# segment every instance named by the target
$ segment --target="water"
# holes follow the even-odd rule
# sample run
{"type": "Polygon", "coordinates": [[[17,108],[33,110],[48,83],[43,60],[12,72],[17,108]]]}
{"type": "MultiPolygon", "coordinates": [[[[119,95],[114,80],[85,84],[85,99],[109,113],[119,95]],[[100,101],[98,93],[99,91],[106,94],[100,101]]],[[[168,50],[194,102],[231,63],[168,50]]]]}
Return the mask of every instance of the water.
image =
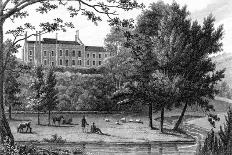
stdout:
{"type": "MultiPolygon", "coordinates": [[[[175,144],[125,144],[85,144],[81,145],[63,146],[59,146],[59,148],[64,149],[66,149],[72,151],[77,150],[77,154],[88,155],[195,155],[196,145],[175,144]]],[[[50,146],[51,149],[58,146],[50,146]]]]}

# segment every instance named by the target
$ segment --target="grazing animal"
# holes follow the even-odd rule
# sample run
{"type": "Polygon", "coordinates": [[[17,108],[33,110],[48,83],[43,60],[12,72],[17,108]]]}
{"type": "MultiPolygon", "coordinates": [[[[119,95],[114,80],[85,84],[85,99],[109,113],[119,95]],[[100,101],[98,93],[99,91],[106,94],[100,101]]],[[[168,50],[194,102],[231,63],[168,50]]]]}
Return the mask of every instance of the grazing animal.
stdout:
{"type": "Polygon", "coordinates": [[[62,123],[63,124],[72,124],[72,118],[68,118],[70,119],[64,119],[62,123]]]}
{"type": "Polygon", "coordinates": [[[106,118],[105,121],[106,122],[110,122],[110,120],[106,118]]]}
{"type": "Polygon", "coordinates": [[[61,119],[65,119],[64,118],[62,115],[58,117],[54,117],[52,118],[54,126],[57,121],[60,127],[61,119]]]}
{"type": "Polygon", "coordinates": [[[133,119],[130,119],[129,122],[133,122],[133,119]]]}
{"type": "Polygon", "coordinates": [[[30,134],[32,132],[31,123],[32,122],[23,122],[25,123],[20,123],[17,128],[17,132],[22,133],[24,128],[26,128],[26,132],[27,132],[29,128],[30,134]]]}
{"type": "Polygon", "coordinates": [[[142,119],[136,119],[135,122],[138,123],[142,123],[143,125],[143,121],[140,120],[142,119]]]}
{"type": "Polygon", "coordinates": [[[120,125],[119,121],[116,121],[115,123],[116,125],[120,125]]]}
{"type": "Polygon", "coordinates": [[[124,123],[126,123],[126,118],[121,118],[120,121],[124,123]]]}

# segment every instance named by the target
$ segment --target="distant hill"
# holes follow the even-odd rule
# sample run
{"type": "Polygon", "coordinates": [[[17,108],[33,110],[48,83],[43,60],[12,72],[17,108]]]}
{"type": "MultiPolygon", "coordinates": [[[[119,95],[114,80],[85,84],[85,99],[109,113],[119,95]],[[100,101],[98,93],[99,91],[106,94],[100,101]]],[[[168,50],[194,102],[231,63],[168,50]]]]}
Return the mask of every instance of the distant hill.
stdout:
{"type": "Polygon", "coordinates": [[[230,86],[232,89],[232,53],[223,53],[223,54],[216,56],[212,57],[213,61],[216,62],[216,66],[217,70],[222,70],[220,69],[226,68],[225,75],[225,79],[224,79],[230,86]]]}

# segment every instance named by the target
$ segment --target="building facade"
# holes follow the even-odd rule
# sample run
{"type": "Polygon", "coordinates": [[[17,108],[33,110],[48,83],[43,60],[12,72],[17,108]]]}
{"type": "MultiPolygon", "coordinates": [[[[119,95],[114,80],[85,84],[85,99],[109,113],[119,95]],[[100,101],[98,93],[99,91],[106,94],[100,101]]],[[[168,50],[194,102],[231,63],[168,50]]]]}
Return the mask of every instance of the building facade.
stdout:
{"type": "MultiPolygon", "coordinates": [[[[57,34],[55,39],[53,38],[43,38],[43,40],[41,40],[41,36],[38,32],[36,35],[36,41],[28,41],[26,38],[24,43],[23,52],[23,61],[26,63],[30,63],[36,66],[41,65],[45,66],[67,67],[86,68],[97,67],[103,64],[103,62],[106,58],[110,56],[110,53],[105,51],[103,47],[95,46],[85,46],[81,41],[79,38],[79,33],[77,30],[75,37],[75,41],[67,41],[59,40],[58,41],[57,34]]],[[[27,36],[24,37],[27,38],[27,36]]]]}

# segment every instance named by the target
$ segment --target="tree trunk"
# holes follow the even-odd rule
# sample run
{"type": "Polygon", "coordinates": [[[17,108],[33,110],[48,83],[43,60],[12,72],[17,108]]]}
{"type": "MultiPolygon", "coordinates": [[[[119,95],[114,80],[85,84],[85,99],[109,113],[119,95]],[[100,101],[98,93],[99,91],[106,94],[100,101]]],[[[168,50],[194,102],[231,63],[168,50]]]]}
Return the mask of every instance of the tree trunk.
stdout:
{"type": "Polygon", "coordinates": [[[38,118],[38,125],[40,125],[40,116],[39,109],[37,114],[38,118]]]}
{"type": "MultiPolygon", "coordinates": [[[[11,140],[12,144],[14,143],[14,139],[10,129],[10,127],[6,118],[4,108],[4,65],[3,48],[3,25],[4,21],[1,19],[0,20],[0,127],[1,143],[7,137],[9,137],[11,140]]],[[[1,17],[1,14],[0,16],[1,17]]]]}
{"type": "Polygon", "coordinates": [[[161,114],[160,127],[160,132],[163,133],[163,129],[164,115],[164,106],[161,110],[161,114]]]}
{"type": "Polygon", "coordinates": [[[151,129],[153,129],[153,125],[152,114],[153,110],[152,112],[152,103],[149,103],[149,125],[151,129]]]}
{"type": "Polygon", "coordinates": [[[9,105],[9,111],[8,109],[9,116],[9,120],[12,120],[12,107],[13,106],[9,105]]]}
{"type": "Polygon", "coordinates": [[[48,124],[50,127],[50,111],[49,109],[48,118],[48,124]]]}
{"type": "Polygon", "coordinates": [[[184,116],[185,112],[187,108],[187,104],[188,106],[187,102],[186,102],[184,107],[179,118],[178,117],[178,121],[176,123],[174,128],[172,129],[174,130],[178,130],[179,126],[181,123],[184,116]]]}

